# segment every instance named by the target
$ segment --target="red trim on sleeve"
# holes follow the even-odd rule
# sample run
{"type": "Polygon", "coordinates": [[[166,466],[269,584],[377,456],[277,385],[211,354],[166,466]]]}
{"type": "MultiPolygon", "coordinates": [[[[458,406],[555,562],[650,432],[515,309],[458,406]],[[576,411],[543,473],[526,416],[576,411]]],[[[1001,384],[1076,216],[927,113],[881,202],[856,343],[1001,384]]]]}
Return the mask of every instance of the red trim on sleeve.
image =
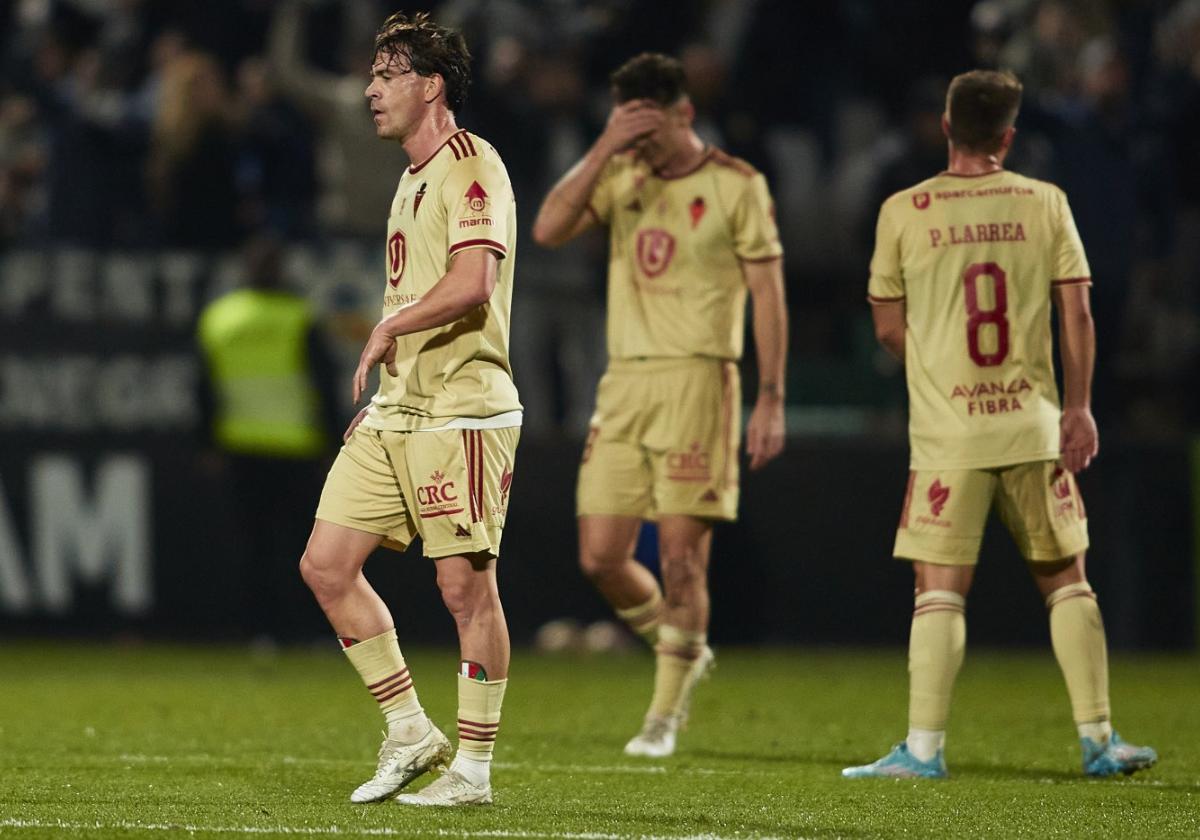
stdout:
{"type": "Polygon", "coordinates": [[[1090,285],[1093,279],[1089,276],[1085,277],[1068,278],[1052,280],[1050,284],[1054,287],[1074,285],[1090,285]]]}
{"type": "Polygon", "coordinates": [[[471,239],[456,243],[449,248],[448,256],[452,255],[464,249],[475,247],[487,247],[495,251],[502,257],[507,256],[507,249],[505,245],[496,241],[488,239],[471,239]]]}
{"type": "Polygon", "coordinates": [[[888,303],[901,302],[905,300],[905,296],[891,297],[880,297],[867,294],[867,300],[873,304],[883,304],[888,303]]]}

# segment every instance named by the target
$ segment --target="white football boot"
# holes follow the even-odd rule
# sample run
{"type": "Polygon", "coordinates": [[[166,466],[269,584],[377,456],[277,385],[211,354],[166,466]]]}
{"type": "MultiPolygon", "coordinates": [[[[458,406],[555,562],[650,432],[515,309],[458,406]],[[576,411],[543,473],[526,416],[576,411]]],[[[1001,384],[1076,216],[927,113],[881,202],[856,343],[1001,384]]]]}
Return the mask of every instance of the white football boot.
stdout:
{"type": "Polygon", "coordinates": [[[625,755],[655,758],[671,756],[675,750],[676,734],[680,720],[674,715],[660,716],[647,714],[641,731],[625,745],[624,751],[625,755]]]}
{"type": "Polygon", "coordinates": [[[409,794],[400,794],[395,800],[397,804],[423,806],[440,806],[485,805],[492,804],[492,794],[490,784],[477,785],[455,770],[449,770],[418,792],[409,794]]]}
{"type": "Polygon", "coordinates": [[[413,780],[431,769],[444,769],[453,752],[451,744],[443,733],[427,719],[428,730],[424,736],[412,743],[404,743],[386,737],[380,747],[378,765],[374,777],[361,785],[350,795],[351,802],[357,804],[379,802],[390,798],[413,780]]]}

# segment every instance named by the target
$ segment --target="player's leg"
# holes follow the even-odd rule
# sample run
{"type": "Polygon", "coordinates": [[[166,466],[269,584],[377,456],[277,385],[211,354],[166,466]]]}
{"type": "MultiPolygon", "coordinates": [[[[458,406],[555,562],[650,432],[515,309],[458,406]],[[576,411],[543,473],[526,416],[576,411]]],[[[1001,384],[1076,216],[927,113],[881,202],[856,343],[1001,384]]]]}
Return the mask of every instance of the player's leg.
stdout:
{"type": "Polygon", "coordinates": [[[399,494],[380,433],[360,426],[337,458],[324,486],[314,526],[299,569],[331,624],[346,655],[384,714],[387,728],[374,777],[358,787],[350,797],[356,804],[387,799],[419,775],[449,758],[449,742],[428,719],[421,706],[406,662],[400,650],[390,611],[361,573],[368,556],[383,542],[401,549],[412,537],[404,498],[399,494]]]}
{"type": "Polygon", "coordinates": [[[896,540],[895,557],[914,561],[915,595],[909,642],[909,726],[905,741],[874,763],[842,770],[845,777],[942,777],[947,774],[944,758],[945,735],[953,688],[965,654],[966,636],[965,606],[996,479],[986,471],[911,472],[896,540]]]}
{"type": "Polygon", "coordinates": [[[417,433],[409,439],[413,447],[407,454],[408,482],[429,475],[426,492],[417,494],[421,533],[427,555],[435,559],[439,591],[457,629],[461,647],[457,677],[459,748],[448,771],[418,793],[401,795],[397,801],[403,804],[441,806],[487,804],[491,802],[490,768],[506,688],[510,651],[508,630],[496,580],[496,565],[506,512],[519,428],[417,433]]]}
{"type": "Polygon", "coordinates": [[[1106,637],[1096,596],[1086,578],[1085,553],[1088,543],[1084,506],[1074,477],[1050,462],[1017,466],[1003,473],[998,503],[1001,515],[1017,543],[1047,607],[1053,650],[1064,676],[1081,745],[1084,770],[1090,775],[1102,776],[1133,772],[1151,765],[1158,759],[1153,749],[1126,744],[1112,731],[1106,637]]]}
{"type": "Polygon", "coordinates": [[[647,397],[644,376],[619,370],[606,373],[597,392],[597,404],[582,455],[577,482],[576,500],[579,529],[579,567],[623,621],[652,646],[656,643],[662,604],[662,592],[655,577],[633,557],[641,521],[652,513],[651,472],[647,457],[637,438],[647,397]]]}
{"type": "Polygon", "coordinates": [[[659,553],[665,592],[665,602],[656,651],[655,689],[641,732],[626,745],[626,754],[653,757],[669,755],[674,751],[676,732],[686,721],[694,688],[712,665],[713,655],[707,643],[710,602],[707,580],[712,534],[712,522],[689,516],[665,515],[659,518],[659,553]]]}
{"type": "Polygon", "coordinates": [[[663,607],[663,599],[659,585],[653,574],[633,556],[642,520],[636,516],[602,515],[583,515],[578,518],[580,561],[581,570],[623,621],[652,647],[658,642],[658,633],[663,607]]]}

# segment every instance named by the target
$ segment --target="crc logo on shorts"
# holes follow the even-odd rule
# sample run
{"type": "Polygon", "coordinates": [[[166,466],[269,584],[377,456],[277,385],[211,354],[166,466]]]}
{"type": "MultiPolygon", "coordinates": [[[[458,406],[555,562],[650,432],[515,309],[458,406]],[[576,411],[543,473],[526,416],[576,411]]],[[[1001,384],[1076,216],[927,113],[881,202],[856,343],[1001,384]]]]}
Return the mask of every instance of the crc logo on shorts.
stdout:
{"type": "Polygon", "coordinates": [[[696,441],[691,444],[687,450],[681,451],[668,452],[666,460],[667,470],[667,478],[674,481],[693,482],[709,482],[711,478],[711,459],[707,452],[702,451],[700,443],[696,441]]]}
{"type": "Polygon", "coordinates": [[[947,503],[951,492],[950,488],[942,485],[938,479],[935,480],[928,490],[927,498],[930,504],[930,509],[932,514],[935,518],[940,516],[942,511],[947,503]]]}
{"type": "Polygon", "coordinates": [[[399,285],[406,263],[406,240],[402,231],[398,230],[393,233],[388,242],[388,254],[389,284],[394,288],[399,285]]]}
{"type": "Polygon", "coordinates": [[[446,475],[439,470],[430,475],[430,483],[417,486],[416,494],[419,507],[419,514],[421,518],[431,518],[460,513],[464,510],[453,481],[446,481],[446,475]]]}
{"type": "Polygon", "coordinates": [[[919,210],[925,210],[930,204],[930,194],[927,192],[923,192],[912,195],[912,200],[914,207],[919,210]]]}
{"type": "Polygon", "coordinates": [[[656,228],[650,228],[638,232],[636,243],[636,250],[638,265],[644,275],[650,278],[660,276],[668,267],[675,252],[675,239],[667,231],[656,228]]]}

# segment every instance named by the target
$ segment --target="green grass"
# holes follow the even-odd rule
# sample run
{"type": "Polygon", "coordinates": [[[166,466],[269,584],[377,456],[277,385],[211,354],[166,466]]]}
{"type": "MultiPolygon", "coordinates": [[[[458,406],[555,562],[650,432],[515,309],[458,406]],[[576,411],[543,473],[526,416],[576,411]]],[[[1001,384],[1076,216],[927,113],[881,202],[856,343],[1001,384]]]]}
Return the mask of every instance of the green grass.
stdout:
{"type": "MultiPolygon", "coordinates": [[[[873,760],[903,735],[907,688],[903,652],[722,650],[714,678],[700,687],[677,757],[662,762],[626,759],[620,748],[638,726],[649,690],[651,660],[645,655],[515,657],[493,777],[496,806],[447,812],[414,811],[397,805],[351,806],[346,797],[372,771],[382,718],[337,650],[299,650],[268,657],[237,649],[36,645],[10,645],[0,653],[0,835],[23,838],[299,836],[394,837],[889,837],[1095,837],[1156,838],[1200,836],[1200,664],[1195,657],[1118,657],[1113,662],[1113,698],[1118,726],[1130,740],[1158,747],[1160,765],[1128,780],[1083,780],[1065,692],[1050,652],[1018,655],[971,651],[959,683],[949,737],[951,779],[939,782],[847,781],[838,777],[841,766],[873,760]]],[[[414,650],[408,654],[425,707],[443,726],[454,720],[454,651],[414,650]]]]}

